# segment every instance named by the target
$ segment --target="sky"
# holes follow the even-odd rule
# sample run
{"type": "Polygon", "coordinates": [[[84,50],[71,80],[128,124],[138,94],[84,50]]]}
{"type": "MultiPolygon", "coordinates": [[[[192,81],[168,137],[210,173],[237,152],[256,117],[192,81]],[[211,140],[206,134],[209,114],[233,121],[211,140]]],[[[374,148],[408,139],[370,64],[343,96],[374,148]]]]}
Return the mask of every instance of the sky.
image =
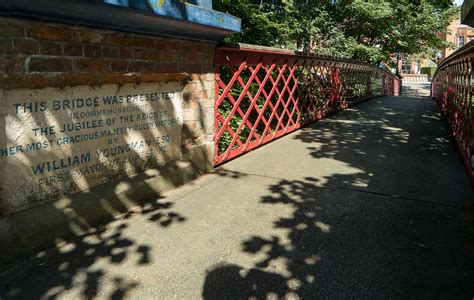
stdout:
{"type": "Polygon", "coordinates": [[[459,5],[463,5],[461,4],[465,1],[463,0],[455,0],[455,4],[459,5]]]}

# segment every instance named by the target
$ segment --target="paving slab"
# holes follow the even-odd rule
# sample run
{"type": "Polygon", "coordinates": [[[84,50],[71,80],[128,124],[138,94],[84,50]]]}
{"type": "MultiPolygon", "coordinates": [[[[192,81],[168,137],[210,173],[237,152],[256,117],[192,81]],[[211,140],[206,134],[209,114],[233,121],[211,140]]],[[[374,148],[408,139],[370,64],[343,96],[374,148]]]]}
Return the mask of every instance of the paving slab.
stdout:
{"type": "Polygon", "coordinates": [[[189,184],[163,195],[104,226],[90,231],[87,235],[67,241],[58,240],[57,246],[44,251],[0,273],[0,298],[117,299],[253,299],[378,298],[448,298],[472,299],[474,295],[474,218],[473,191],[445,122],[435,102],[427,98],[384,97],[371,100],[315,123],[230,162],[189,184]]]}

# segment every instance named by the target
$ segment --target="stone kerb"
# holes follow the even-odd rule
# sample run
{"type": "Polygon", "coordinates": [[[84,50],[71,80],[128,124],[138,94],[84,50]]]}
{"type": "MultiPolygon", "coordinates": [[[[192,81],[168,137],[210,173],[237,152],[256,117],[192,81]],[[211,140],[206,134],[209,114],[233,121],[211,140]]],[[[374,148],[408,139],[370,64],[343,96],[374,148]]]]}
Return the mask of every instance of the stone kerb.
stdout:
{"type": "Polygon", "coordinates": [[[144,201],[156,200],[163,191],[193,178],[213,167],[213,146],[214,114],[213,109],[214,83],[213,64],[215,49],[215,43],[134,34],[5,17],[0,17],[0,136],[0,252],[2,256],[0,264],[9,258],[45,244],[61,236],[82,233],[98,222],[111,218],[144,201]]]}

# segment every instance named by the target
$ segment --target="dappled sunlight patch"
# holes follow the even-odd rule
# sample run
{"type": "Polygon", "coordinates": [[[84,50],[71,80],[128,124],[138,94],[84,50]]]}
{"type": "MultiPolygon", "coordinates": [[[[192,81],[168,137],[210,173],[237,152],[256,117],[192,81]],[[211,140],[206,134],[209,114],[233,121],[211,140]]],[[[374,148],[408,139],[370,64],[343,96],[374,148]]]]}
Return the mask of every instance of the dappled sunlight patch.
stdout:
{"type": "Polygon", "coordinates": [[[325,123],[332,124],[336,123],[337,124],[356,124],[359,122],[356,120],[352,120],[337,118],[329,118],[324,120],[325,123]]]}
{"type": "MultiPolygon", "coordinates": [[[[127,297],[133,289],[139,287],[142,276],[133,275],[123,271],[138,267],[146,269],[153,263],[153,247],[140,237],[133,236],[128,229],[128,224],[132,216],[145,216],[144,221],[151,224],[157,223],[162,228],[166,228],[176,224],[185,222],[187,218],[172,210],[173,202],[155,199],[135,208],[129,212],[118,217],[105,226],[97,228],[77,228],[82,232],[81,236],[67,240],[56,238],[56,246],[40,252],[26,264],[34,264],[38,271],[46,275],[38,279],[37,284],[29,289],[24,289],[21,280],[13,281],[2,287],[9,297],[19,296],[25,298],[33,291],[34,295],[45,298],[55,298],[59,297],[74,298],[91,298],[102,297],[123,299],[127,297]],[[162,217],[158,218],[159,213],[162,217]]],[[[70,207],[71,203],[66,198],[56,204],[57,209],[61,209],[71,221],[71,226],[82,226],[85,221],[70,207]]],[[[105,205],[111,205],[106,201],[105,205]]]]}
{"type": "Polygon", "coordinates": [[[322,186],[328,183],[328,179],[337,174],[340,175],[351,175],[355,178],[358,176],[365,176],[365,171],[338,160],[333,158],[319,158],[315,161],[315,165],[320,166],[317,168],[315,168],[315,172],[318,176],[318,185],[322,186]]]}
{"type": "Polygon", "coordinates": [[[345,182],[349,184],[350,184],[355,187],[361,187],[365,188],[369,186],[369,182],[371,182],[367,179],[360,178],[356,178],[352,183],[349,182],[345,182]]]}
{"type": "Polygon", "coordinates": [[[148,176],[151,177],[159,176],[160,174],[159,170],[155,169],[148,169],[143,172],[148,176]]]}
{"type": "Polygon", "coordinates": [[[304,230],[308,228],[308,225],[304,223],[299,223],[299,224],[295,226],[296,230],[304,230]]]}
{"type": "Polygon", "coordinates": [[[56,243],[56,247],[58,248],[61,253],[67,253],[71,252],[75,250],[77,246],[76,243],[71,242],[67,242],[60,239],[57,239],[56,243]]]}
{"type": "Polygon", "coordinates": [[[329,233],[331,230],[331,226],[328,224],[326,224],[320,221],[317,221],[315,224],[317,228],[319,228],[322,232],[327,233],[329,233]]]}
{"type": "Polygon", "coordinates": [[[299,279],[295,278],[291,278],[287,281],[287,285],[290,290],[297,290],[302,287],[302,283],[299,279]]]}
{"type": "Polygon", "coordinates": [[[442,115],[439,113],[435,113],[431,114],[422,114],[422,118],[424,119],[428,119],[436,121],[438,121],[442,120],[442,115]]]}
{"type": "Polygon", "coordinates": [[[437,153],[439,153],[446,157],[447,154],[447,150],[453,146],[451,146],[451,142],[448,138],[438,137],[433,137],[427,136],[429,137],[422,137],[420,143],[420,149],[426,151],[431,151],[437,153]]]}
{"type": "Polygon", "coordinates": [[[315,254],[310,256],[304,259],[306,260],[304,262],[308,265],[315,265],[317,262],[321,260],[321,257],[318,255],[315,254]]]}
{"type": "Polygon", "coordinates": [[[117,194],[130,189],[131,188],[131,184],[130,183],[125,181],[120,181],[114,188],[114,192],[117,194]]]}

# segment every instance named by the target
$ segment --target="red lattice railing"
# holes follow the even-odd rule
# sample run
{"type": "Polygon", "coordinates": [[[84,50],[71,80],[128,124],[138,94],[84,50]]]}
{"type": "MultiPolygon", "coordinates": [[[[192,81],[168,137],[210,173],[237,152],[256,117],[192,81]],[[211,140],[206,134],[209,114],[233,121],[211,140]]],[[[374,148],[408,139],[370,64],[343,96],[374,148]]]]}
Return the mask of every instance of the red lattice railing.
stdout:
{"type": "Polygon", "coordinates": [[[220,164],[293,131],[307,124],[318,120],[328,115],[370,98],[385,95],[398,95],[400,82],[394,75],[380,68],[351,61],[319,56],[304,55],[289,51],[240,44],[217,49],[216,58],[215,144],[215,165],[220,164]]]}
{"type": "Polygon", "coordinates": [[[432,89],[432,97],[438,101],[442,110],[446,117],[461,154],[472,185],[474,185],[473,159],[474,151],[474,111],[473,107],[474,103],[472,99],[473,95],[471,80],[473,80],[472,73],[474,65],[474,41],[469,43],[452,54],[440,64],[433,78],[432,89]]]}

